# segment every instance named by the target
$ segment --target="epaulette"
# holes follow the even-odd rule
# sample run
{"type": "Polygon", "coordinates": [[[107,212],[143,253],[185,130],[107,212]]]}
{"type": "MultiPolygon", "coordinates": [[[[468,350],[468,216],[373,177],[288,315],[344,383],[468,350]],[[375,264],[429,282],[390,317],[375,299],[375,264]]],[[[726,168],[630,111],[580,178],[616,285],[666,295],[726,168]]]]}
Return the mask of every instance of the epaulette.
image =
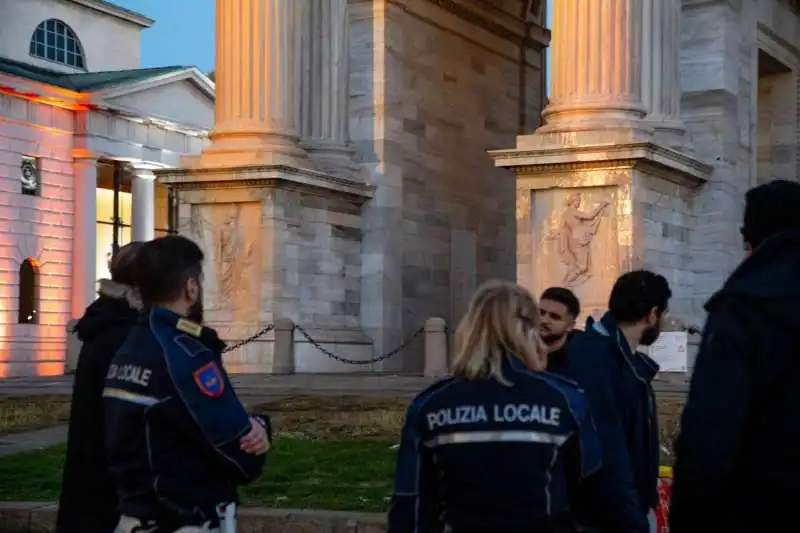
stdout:
{"type": "Polygon", "coordinates": [[[203,326],[191,321],[184,318],[180,318],[177,322],[175,327],[177,330],[195,337],[200,337],[203,330],[203,326]]]}

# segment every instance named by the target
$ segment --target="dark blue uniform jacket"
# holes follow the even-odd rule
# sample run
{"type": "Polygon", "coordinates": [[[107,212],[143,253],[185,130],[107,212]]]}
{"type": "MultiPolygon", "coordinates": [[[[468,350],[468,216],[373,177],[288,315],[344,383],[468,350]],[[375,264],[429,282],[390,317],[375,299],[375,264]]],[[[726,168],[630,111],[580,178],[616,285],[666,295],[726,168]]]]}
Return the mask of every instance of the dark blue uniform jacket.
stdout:
{"type": "Polygon", "coordinates": [[[258,456],[240,451],[239,440],[251,430],[250,417],[238,399],[221,364],[220,353],[223,345],[213,331],[188,321],[167,310],[156,308],[143,314],[112,361],[103,394],[106,402],[106,435],[111,473],[118,488],[121,514],[154,521],[167,527],[218,523],[217,506],[237,499],[237,485],[248,483],[261,475],[266,456],[258,456]]]}
{"type": "Polygon", "coordinates": [[[734,533],[797,530],[797,504],[800,499],[800,230],[776,235],[763,242],[734,272],[724,286],[706,305],[708,315],[676,446],[677,457],[670,515],[671,529],[674,533],[705,533],[711,531],[734,533]]]}
{"type": "Polygon", "coordinates": [[[581,480],[599,468],[601,452],[586,402],[574,383],[551,374],[529,371],[518,358],[510,355],[504,366],[504,376],[512,385],[505,385],[494,379],[469,380],[456,378],[440,381],[416,397],[408,409],[398,456],[394,495],[389,520],[389,533],[418,533],[439,532],[445,527],[454,533],[475,532],[553,532],[569,525],[571,493],[578,490],[581,480]]]}
{"type": "Polygon", "coordinates": [[[584,392],[595,420],[603,451],[603,465],[594,480],[603,487],[598,498],[587,501],[588,523],[604,532],[613,533],[648,533],[647,512],[658,505],[657,484],[660,451],[655,403],[652,381],[658,371],[658,365],[646,355],[632,351],[613,318],[607,314],[599,321],[589,321],[583,334],[575,337],[569,344],[567,362],[563,369],[564,374],[577,382],[584,392]]]}

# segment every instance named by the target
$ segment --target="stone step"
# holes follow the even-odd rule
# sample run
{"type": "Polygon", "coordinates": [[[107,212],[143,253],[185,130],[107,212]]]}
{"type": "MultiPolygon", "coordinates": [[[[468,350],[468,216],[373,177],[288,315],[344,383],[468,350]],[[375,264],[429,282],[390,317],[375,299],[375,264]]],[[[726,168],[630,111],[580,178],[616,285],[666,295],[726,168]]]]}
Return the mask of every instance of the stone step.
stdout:
{"type": "MultiPolygon", "coordinates": [[[[294,533],[385,533],[386,529],[385,516],[381,514],[369,513],[311,510],[292,510],[261,508],[242,508],[239,512],[237,533],[284,533],[290,531],[294,533]]],[[[0,502],[0,533],[52,533],[55,528],[57,505],[51,502],[0,502]]]]}

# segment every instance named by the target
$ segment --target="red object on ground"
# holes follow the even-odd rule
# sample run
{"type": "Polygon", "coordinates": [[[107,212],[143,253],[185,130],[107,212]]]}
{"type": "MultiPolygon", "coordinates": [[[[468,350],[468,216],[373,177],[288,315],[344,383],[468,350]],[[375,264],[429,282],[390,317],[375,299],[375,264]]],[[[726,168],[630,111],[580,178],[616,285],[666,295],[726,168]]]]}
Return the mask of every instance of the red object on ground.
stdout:
{"type": "Polygon", "coordinates": [[[656,511],[656,521],[657,525],[656,529],[657,533],[669,533],[669,522],[668,522],[670,502],[671,498],[672,481],[671,470],[666,476],[662,468],[662,473],[658,480],[658,484],[657,488],[659,497],[659,505],[656,511]]]}

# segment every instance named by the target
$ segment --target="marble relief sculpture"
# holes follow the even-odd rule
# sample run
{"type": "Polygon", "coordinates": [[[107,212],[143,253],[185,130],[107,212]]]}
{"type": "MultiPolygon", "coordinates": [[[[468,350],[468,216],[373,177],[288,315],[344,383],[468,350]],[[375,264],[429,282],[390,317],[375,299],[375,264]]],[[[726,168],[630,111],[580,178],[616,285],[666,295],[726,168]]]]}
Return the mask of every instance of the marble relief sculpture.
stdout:
{"type": "Polygon", "coordinates": [[[556,242],[560,260],[565,269],[562,284],[567,287],[574,287],[587,281],[591,276],[591,242],[597,233],[605,210],[611,202],[603,201],[591,211],[581,211],[582,200],[580,193],[571,193],[565,201],[565,209],[557,219],[557,226],[546,235],[545,240],[556,242]]]}

